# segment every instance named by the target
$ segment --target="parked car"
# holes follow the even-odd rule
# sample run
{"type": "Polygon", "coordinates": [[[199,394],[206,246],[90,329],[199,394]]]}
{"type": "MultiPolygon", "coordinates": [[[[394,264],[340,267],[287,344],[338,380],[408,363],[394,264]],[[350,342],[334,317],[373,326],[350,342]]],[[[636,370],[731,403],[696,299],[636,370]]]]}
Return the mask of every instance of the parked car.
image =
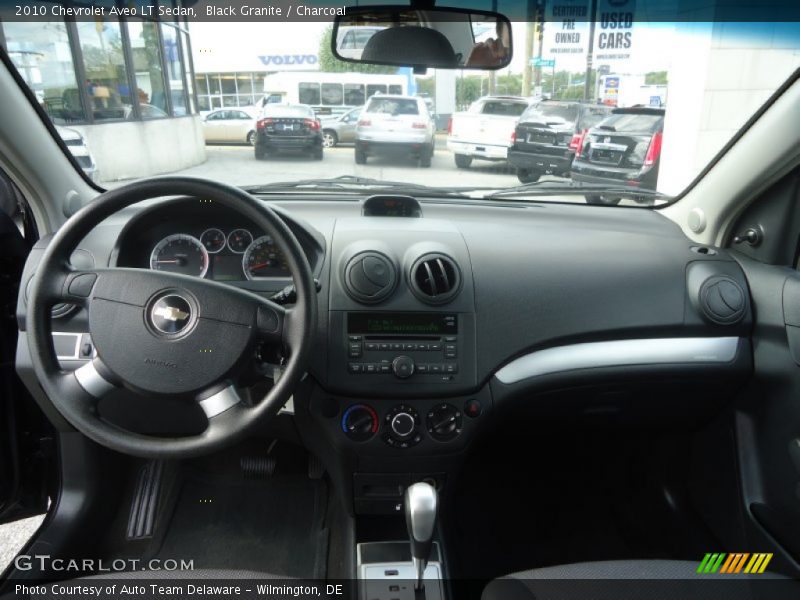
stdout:
{"type": "Polygon", "coordinates": [[[454,154],[456,167],[467,169],[475,158],[493,161],[505,161],[513,132],[517,121],[530,104],[528,99],[515,96],[487,96],[475,101],[467,111],[453,114],[448,124],[447,148],[454,154]]]}
{"type": "MultiPolygon", "coordinates": [[[[636,186],[645,189],[656,189],[663,133],[665,110],[660,108],[633,107],[613,110],[611,115],[589,130],[576,147],[576,156],[571,168],[571,176],[574,181],[615,185],[636,186]]],[[[613,202],[613,198],[595,198],[597,202],[613,202]]]]}
{"type": "Polygon", "coordinates": [[[240,108],[236,109],[221,109],[210,112],[203,118],[203,132],[206,143],[247,143],[253,146],[256,136],[256,116],[246,110],[240,108]]]}
{"type": "Polygon", "coordinates": [[[261,115],[256,124],[255,149],[255,159],[261,160],[276,152],[295,152],[310,154],[315,160],[323,160],[323,151],[321,125],[310,106],[303,104],[267,104],[263,109],[261,115]]]}
{"type": "Polygon", "coordinates": [[[430,167],[435,145],[435,128],[423,98],[410,96],[378,94],[370,98],[359,118],[356,131],[355,163],[365,164],[368,156],[383,153],[397,153],[408,154],[416,158],[422,167],[430,167]]]}
{"type": "Polygon", "coordinates": [[[611,113],[611,108],[603,105],[589,105],[576,102],[554,101],[544,101],[528,108],[521,116],[512,135],[512,145],[508,152],[508,162],[517,169],[517,176],[522,183],[535,182],[545,173],[568,177],[577,145],[588,129],[594,126],[611,113]]]}
{"type": "Polygon", "coordinates": [[[356,107],[341,115],[321,120],[322,134],[324,147],[334,147],[340,143],[353,143],[355,139],[356,128],[359,117],[363,107],[356,107]]]}
{"type": "MultiPolygon", "coordinates": [[[[140,106],[140,111],[142,118],[147,119],[165,118],[170,115],[161,108],[152,104],[142,103],[140,106]]],[[[123,118],[127,120],[131,120],[135,118],[132,105],[125,105],[123,109],[123,118]]]]}
{"type": "Polygon", "coordinates": [[[96,173],[97,167],[81,133],[73,129],[56,125],[55,129],[83,171],[89,178],[93,180],[96,173]]]}

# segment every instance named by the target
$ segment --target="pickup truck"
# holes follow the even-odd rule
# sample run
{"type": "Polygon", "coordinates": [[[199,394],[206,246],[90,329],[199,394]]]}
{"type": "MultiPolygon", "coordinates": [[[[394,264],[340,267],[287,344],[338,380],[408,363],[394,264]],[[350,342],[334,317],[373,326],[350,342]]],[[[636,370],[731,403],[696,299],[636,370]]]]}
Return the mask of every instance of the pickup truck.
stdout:
{"type": "Polygon", "coordinates": [[[467,111],[453,114],[448,124],[447,148],[454,154],[456,167],[461,168],[468,168],[474,158],[495,161],[505,161],[518,118],[532,102],[532,100],[516,96],[487,96],[476,100],[467,111]]]}

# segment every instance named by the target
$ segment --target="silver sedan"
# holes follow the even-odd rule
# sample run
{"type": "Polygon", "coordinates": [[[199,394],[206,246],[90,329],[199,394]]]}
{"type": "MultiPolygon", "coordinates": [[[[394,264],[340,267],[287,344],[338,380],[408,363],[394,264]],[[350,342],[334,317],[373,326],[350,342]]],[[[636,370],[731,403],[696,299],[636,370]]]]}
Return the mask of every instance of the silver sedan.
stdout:
{"type": "Polygon", "coordinates": [[[322,120],[323,144],[324,147],[333,147],[340,143],[353,143],[355,140],[355,132],[358,119],[363,107],[357,107],[339,116],[322,120]]]}
{"type": "Polygon", "coordinates": [[[209,143],[246,143],[253,145],[255,141],[256,129],[256,116],[242,109],[232,108],[214,110],[203,118],[203,129],[205,141],[209,143]]]}

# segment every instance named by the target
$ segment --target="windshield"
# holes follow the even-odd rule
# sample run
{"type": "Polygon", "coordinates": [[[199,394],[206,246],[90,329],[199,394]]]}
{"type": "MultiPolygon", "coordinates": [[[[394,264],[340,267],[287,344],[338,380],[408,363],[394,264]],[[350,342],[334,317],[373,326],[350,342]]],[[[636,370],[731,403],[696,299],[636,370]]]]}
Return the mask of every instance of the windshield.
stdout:
{"type": "Polygon", "coordinates": [[[612,131],[655,132],[660,126],[664,115],[656,114],[624,113],[625,112],[611,115],[598,124],[596,128],[612,131]]]}
{"type": "Polygon", "coordinates": [[[265,106],[263,112],[263,116],[267,117],[282,118],[314,118],[314,111],[308,106],[299,106],[274,104],[265,106]]]}
{"type": "Polygon", "coordinates": [[[578,107],[575,105],[569,105],[543,102],[526,110],[521,120],[534,120],[543,117],[553,117],[568,122],[573,122],[577,120],[578,116],[578,107]]]}
{"type": "MultiPolygon", "coordinates": [[[[548,189],[542,200],[586,202],[586,195],[569,196],[579,189],[589,189],[598,199],[605,189],[613,204],[656,206],[681,193],[800,65],[800,29],[795,22],[697,22],[647,8],[657,0],[547,0],[543,10],[526,11],[527,2],[476,0],[469,7],[504,12],[511,20],[512,62],[498,71],[420,68],[357,64],[334,58],[332,44],[342,58],[361,51],[375,31],[342,28],[333,40],[333,14],[323,12],[272,16],[264,6],[244,14],[241,2],[235,20],[205,10],[215,3],[172,1],[125,3],[105,0],[91,5],[106,10],[101,16],[75,12],[89,3],[45,2],[46,10],[0,14],[0,42],[43,113],[70,139],[66,146],[80,169],[103,189],[155,175],[178,174],[205,177],[244,187],[314,179],[327,181],[347,176],[351,191],[367,181],[406,182],[441,190],[457,188],[477,199],[527,184],[520,201],[548,189]],[[647,202],[613,194],[613,190],[651,193],[647,202]],[[111,6],[139,8],[125,18],[109,12],[111,6]]],[[[473,23],[474,43],[483,44],[496,33],[494,27],[473,23]]],[[[450,23],[430,23],[445,32],[450,23]]]]}
{"type": "Polygon", "coordinates": [[[417,101],[412,99],[394,98],[371,98],[366,108],[365,112],[370,113],[396,115],[415,115],[419,114],[417,101]]]}

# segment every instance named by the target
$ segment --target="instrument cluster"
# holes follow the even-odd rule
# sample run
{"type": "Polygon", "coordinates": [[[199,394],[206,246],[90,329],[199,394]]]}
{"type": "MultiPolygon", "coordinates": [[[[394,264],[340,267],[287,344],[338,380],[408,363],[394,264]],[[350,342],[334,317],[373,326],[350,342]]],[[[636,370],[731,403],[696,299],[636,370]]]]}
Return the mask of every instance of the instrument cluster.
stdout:
{"type": "Polygon", "coordinates": [[[214,227],[198,232],[189,231],[173,233],[162,238],[152,249],[149,260],[150,269],[208,278],[220,281],[253,280],[290,277],[290,272],[284,255],[270,235],[255,235],[250,230],[243,228],[232,228],[228,229],[214,227]]]}

